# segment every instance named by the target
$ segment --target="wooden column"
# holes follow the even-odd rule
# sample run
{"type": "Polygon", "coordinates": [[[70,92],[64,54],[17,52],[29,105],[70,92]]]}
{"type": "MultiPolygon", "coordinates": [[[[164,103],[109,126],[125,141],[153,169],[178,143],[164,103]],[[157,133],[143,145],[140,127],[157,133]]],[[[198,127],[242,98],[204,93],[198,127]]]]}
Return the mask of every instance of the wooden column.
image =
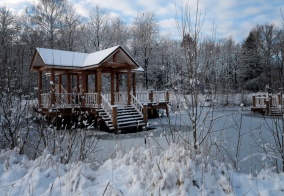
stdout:
{"type": "Polygon", "coordinates": [[[62,83],[62,75],[58,75],[58,93],[61,93],[62,91],[61,87],[62,83]]]}
{"type": "Polygon", "coordinates": [[[115,128],[117,128],[117,107],[115,106],[113,107],[112,116],[112,126],[115,128]]]}
{"type": "Polygon", "coordinates": [[[78,93],[79,95],[80,91],[80,76],[78,73],[76,76],[76,93],[78,93]]]}
{"type": "Polygon", "coordinates": [[[97,73],[97,83],[98,97],[98,104],[101,104],[101,100],[102,86],[102,72],[101,68],[98,68],[97,73]]]}
{"type": "Polygon", "coordinates": [[[89,90],[88,86],[89,88],[88,79],[88,74],[86,72],[85,76],[86,74],[85,79],[86,84],[85,89],[85,93],[88,93],[89,92],[88,88],[89,90]]]}
{"type": "Polygon", "coordinates": [[[118,72],[116,74],[116,92],[119,92],[119,76],[120,76],[118,72]]]}
{"type": "Polygon", "coordinates": [[[131,103],[131,94],[130,96],[131,88],[131,69],[128,69],[127,72],[127,88],[128,100],[127,104],[130,105],[131,103]]]}
{"type": "Polygon", "coordinates": [[[81,103],[83,107],[85,104],[85,93],[87,93],[87,80],[86,82],[87,76],[85,72],[82,72],[82,78],[81,83],[82,89],[82,93],[81,98],[82,100],[81,103]]]}
{"type": "Polygon", "coordinates": [[[51,90],[51,106],[54,106],[55,104],[55,79],[54,70],[51,70],[50,81],[51,86],[50,84],[51,90]]]}
{"type": "Polygon", "coordinates": [[[169,102],[169,98],[170,94],[169,96],[169,90],[166,90],[166,101],[169,102]]]}
{"type": "Polygon", "coordinates": [[[111,105],[114,105],[114,74],[115,73],[111,72],[111,93],[110,91],[111,95],[111,105]]]}
{"type": "Polygon", "coordinates": [[[147,123],[148,119],[148,107],[145,103],[145,105],[143,105],[143,119],[144,123],[147,123]]]}
{"type": "Polygon", "coordinates": [[[38,102],[40,108],[42,104],[41,96],[42,90],[42,71],[39,71],[38,74],[38,102]]]}
{"type": "Polygon", "coordinates": [[[97,92],[98,92],[97,81],[97,75],[99,74],[95,73],[94,76],[95,76],[94,83],[94,89],[95,87],[94,91],[97,92]]]}
{"type": "Polygon", "coordinates": [[[132,85],[133,89],[133,95],[136,96],[136,73],[133,73],[133,81],[132,79],[133,87],[132,85]]]}
{"type": "Polygon", "coordinates": [[[154,101],[154,97],[153,90],[150,90],[149,95],[149,99],[152,103],[154,101]]]}
{"type": "Polygon", "coordinates": [[[67,95],[68,99],[68,104],[72,103],[71,102],[71,95],[70,97],[71,89],[71,78],[70,73],[67,73],[67,89],[68,97],[67,95]]]}
{"type": "Polygon", "coordinates": [[[254,94],[252,97],[252,103],[253,107],[256,107],[256,98],[254,94]]]}
{"type": "Polygon", "coordinates": [[[268,115],[270,111],[269,112],[270,108],[269,103],[269,99],[265,99],[266,109],[266,115],[268,115]]]}

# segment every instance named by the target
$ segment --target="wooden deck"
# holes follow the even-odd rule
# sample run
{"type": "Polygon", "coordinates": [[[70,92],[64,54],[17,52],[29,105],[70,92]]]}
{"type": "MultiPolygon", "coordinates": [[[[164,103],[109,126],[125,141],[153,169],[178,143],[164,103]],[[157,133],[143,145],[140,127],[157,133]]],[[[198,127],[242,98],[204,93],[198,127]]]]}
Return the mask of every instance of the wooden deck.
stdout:
{"type": "Polygon", "coordinates": [[[55,103],[51,105],[51,94],[45,93],[41,94],[41,100],[40,112],[48,117],[55,124],[60,128],[65,127],[70,128],[87,127],[92,127],[107,131],[129,131],[134,128],[136,129],[140,129],[147,124],[148,118],[153,118],[158,117],[158,110],[161,109],[165,110],[168,116],[169,92],[167,91],[157,91],[149,90],[151,91],[137,92],[134,96],[131,92],[131,100],[129,105],[128,100],[127,93],[123,92],[119,93],[115,93],[113,106],[111,103],[111,98],[110,94],[102,94],[100,99],[98,93],[88,93],[83,95],[74,93],[55,93],[55,103]],[[101,100],[101,104],[99,104],[97,100],[101,100]],[[62,121],[66,121],[63,124],[62,121]]]}
{"type": "Polygon", "coordinates": [[[253,95],[252,100],[253,104],[251,108],[251,111],[259,113],[268,115],[277,116],[283,115],[284,108],[283,107],[284,105],[283,100],[284,100],[280,93],[276,95],[268,94],[261,94],[253,95]]]}

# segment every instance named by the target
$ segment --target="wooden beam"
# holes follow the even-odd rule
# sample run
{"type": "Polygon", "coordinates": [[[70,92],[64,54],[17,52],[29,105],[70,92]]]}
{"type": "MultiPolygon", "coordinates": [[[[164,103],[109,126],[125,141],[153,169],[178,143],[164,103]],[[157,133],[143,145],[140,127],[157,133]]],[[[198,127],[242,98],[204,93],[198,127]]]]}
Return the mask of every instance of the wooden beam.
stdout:
{"type": "Polygon", "coordinates": [[[38,103],[40,108],[42,104],[41,96],[42,90],[42,71],[38,71],[38,103]]]}

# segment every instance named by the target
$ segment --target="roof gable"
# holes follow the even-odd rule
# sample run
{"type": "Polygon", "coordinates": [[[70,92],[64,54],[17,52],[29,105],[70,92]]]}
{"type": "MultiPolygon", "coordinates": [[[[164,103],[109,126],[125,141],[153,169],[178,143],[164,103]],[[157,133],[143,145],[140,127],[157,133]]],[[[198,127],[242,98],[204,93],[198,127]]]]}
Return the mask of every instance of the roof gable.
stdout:
{"type": "Polygon", "coordinates": [[[71,67],[75,67],[80,69],[85,69],[89,67],[98,67],[104,63],[122,64],[126,64],[130,65],[136,69],[140,67],[136,61],[120,46],[116,46],[107,49],[92,53],[84,53],[67,51],[61,50],[41,48],[37,48],[31,66],[31,70],[36,69],[36,67],[44,67],[42,66],[51,67],[66,68],[71,67]]]}

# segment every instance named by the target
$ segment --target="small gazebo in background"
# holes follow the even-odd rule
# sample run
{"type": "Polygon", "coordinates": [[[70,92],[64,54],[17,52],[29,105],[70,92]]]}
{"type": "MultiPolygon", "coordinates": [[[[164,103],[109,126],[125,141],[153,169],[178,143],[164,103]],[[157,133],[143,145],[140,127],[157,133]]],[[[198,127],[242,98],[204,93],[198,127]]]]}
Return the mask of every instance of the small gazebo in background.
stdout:
{"type": "Polygon", "coordinates": [[[121,129],[133,127],[139,127],[144,126],[147,121],[148,113],[160,108],[166,109],[168,115],[167,103],[169,102],[169,95],[167,91],[152,91],[136,92],[136,74],[143,73],[143,70],[131,56],[120,46],[117,46],[93,53],[84,53],[42,48],[36,48],[34,56],[30,68],[33,71],[38,72],[38,103],[42,113],[51,115],[53,110],[55,110],[63,115],[72,115],[73,109],[79,109],[82,111],[86,111],[103,120],[109,129],[121,129]],[[110,74],[110,92],[102,94],[102,74],[110,74]],[[120,80],[122,75],[126,75],[127,81],[127,92],[120,92],[120,80]],[[43,75],[48,76],[50,82],[43,87],[43,75]],[[90,75],[95,79],[92,85],[89,81],[90,75]],[[73,83],[75,78],[76,89],[71,88],[73,83]]]}

